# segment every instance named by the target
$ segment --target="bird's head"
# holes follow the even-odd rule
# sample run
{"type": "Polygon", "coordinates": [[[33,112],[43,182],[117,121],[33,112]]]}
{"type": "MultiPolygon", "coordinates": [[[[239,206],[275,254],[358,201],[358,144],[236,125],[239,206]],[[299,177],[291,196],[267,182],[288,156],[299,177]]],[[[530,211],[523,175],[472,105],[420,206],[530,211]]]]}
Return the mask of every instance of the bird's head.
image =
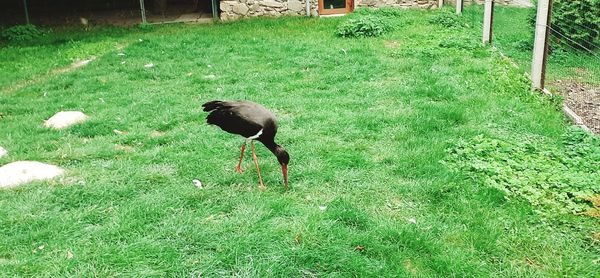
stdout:
{"type": "Polygon", "coordinates": [[[283,178],[284,178],[284,182],[286,189],[288,186],[288,176],[287,172],[288,168],[287,167],[289,163],[290,157],[287,151],[282,147],[278,145],[277,147],[276,147],[274,152],[282,168],[283,178]]]}

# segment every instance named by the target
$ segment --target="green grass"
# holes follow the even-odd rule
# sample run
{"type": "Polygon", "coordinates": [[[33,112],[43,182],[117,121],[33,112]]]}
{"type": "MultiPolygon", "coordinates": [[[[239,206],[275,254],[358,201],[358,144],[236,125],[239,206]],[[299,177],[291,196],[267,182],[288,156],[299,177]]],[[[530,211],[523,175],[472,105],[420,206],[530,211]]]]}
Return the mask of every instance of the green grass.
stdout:
{"type": "Polygon", "coordinates": [[[0,57],[14,57],[0,62],[1,69],[12,69],[13,74],[2,77],[0,103],[0,144],[11,152],[0,164],[21,160],[41,160],[67,168],[66,178],[34,183],[17,189],[0,191],[0,276],[73,277],[91,276],[324,277],[437,277],[592,276],[599,274],[598,245],[589,238],[598,223],[590,218],[556,214],[557,221],[578,224],[578,229],[552,223],[521,198],[506,199],[504,193],[444,166],[448,148],[479,135],[514,140],[533,135],[559,147],[561,136],[568,131],[564,117],[550,101],[531,94],[521,74],[491,50],[468,43],[479,41],[477,29],[442,29],[427,22],[435,11],[407,11],[392,19],[398,29],[379,38],[349,39],[335,37],[335,28],[347,18],[308,19],[304,18],[255,19],[226,24],[158,26],[150,30],[93,31],[73,42],[84,50],[81,55],[53,56],[75,50],[71,44],[40,45],[33,49],[6,47],[0,49],[0,57]],[[290,191],[284,191],[277,161],[262,145],[257,148],[267,192],[259,192],[256,174],[247,158],[244,175],[233,172],[242,140],[205,124],[200,104],[211,99],[250,99],[271,108],[279,118],[278,142],[290,151],[290,191]],[[63,131],[45,130],[41,122],[59,110],[80,109],[92,117],[88,122],[63,131]],[[90,54],[98,59],[75,71],[43,78],[45,73],[73,58],[84,58],[90,54]],[[40,81],[8,94],[9,88],[34,76],[40,81]],[[206,187],[202,191],[193,186],[192,179],[200,179],[206,187]],[[113,128],[128,133],[115,135],[113,128]]]}

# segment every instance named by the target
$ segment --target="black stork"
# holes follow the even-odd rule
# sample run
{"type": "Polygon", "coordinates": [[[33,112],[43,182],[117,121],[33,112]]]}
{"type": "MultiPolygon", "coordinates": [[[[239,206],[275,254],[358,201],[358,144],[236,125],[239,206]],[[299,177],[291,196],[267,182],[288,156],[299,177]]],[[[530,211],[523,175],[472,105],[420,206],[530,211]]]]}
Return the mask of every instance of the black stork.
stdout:
{"type": "Polygon", "coordinates": [[[284,183],[286,190],[288,187],[288,181],[287,168],[290,158],[288,152],[281,146],[274,142],[277,131],[277,127],[276,118],[274,114],[261,105],[250,101],[221,101],[215,100],[202,104],[203,111],[210,112],[207,117],[207,124],[216,125],[226,132],[239,135],[246,139],[242,145],[240,157],[236,170],[239,174],[243,171],[241,166],[247,141],[251,144],[252,156],[257,170],[259,181],[259,187],[262,191],[266,188],[263,183],[256,154],[255,155],[253,140],[257,140],[265,145],[277,158],[282,168],[284,183]]]}

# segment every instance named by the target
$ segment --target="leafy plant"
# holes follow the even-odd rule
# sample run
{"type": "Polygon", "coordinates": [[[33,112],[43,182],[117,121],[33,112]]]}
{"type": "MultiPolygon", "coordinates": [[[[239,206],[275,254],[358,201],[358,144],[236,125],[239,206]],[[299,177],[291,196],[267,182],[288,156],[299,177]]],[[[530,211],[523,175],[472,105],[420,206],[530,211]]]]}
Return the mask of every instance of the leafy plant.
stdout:
{"type": "Polygon", "coordinates": [[[400,17],[406,14],[406,10],[398,9],[400,8],[387,7],[384,7],[380,8],[376,8],[378,9],[370,8],[360,8],[355,11],[356,14],[367,15],[375,15],[389,17],[400,17]]]}
{"type": "Polygon", "coordinates": [[[464,35],[456,36],[449,37],[443,40],[439,44],[439,46],[445,48],[451,48],[467,50],[473,50],[481,47],[481,43],[476,37],[464,35]]]}
{"type": "Polygon", "coordinates": [[[445,163],[455,170],[466,174],[470,177],[487,185],[503,191],[508,198],[512,196],[523,198],[533,205],[537,211],[543,214],[556,213],[582,213],[593,207],[586,200],[600,193],[600,139],[576,128],[564,134],[562,144],[558,146],[553,145],[541,139],[530,137],[518,139],[495,139],[480,135],[468,141],[462,141],[449,150],[450,157],[445,163]]]}
{"type": "Polygon", "coordinates": [[[8,28],[4,30],[0,33],[0,37],[5,40],[11,43],[25,43],[40,39],[45,33],[40,30],[34,25],[30,24],[25,25],[18,25],[8,28]]]}
{"type": "Polygon", "coordinates": [[[517,41],[513,43],[512,42],[512,47],[521,51],[532,51],[533,49],[533,39],[527,39],[529,40],[524,39],[522,40],[517,41]]]}
{"type": "Polygon", "coordinates": [[[373,16],[363,16],[358,18],[346,21],[339,26],[338,27],[336,33],[338,36],[345,37],[375,37],[380,36],[385,33],[392,30],[393,26],[388,22],[380,18],[373,16]]]}
{"type": "Polygon", "coordinates": [[[449,28],[462,27],[466,26],[464,19],[450,12],[444,11],[430,18],[429,23],[430,23],[438,25],[449,28]]]}

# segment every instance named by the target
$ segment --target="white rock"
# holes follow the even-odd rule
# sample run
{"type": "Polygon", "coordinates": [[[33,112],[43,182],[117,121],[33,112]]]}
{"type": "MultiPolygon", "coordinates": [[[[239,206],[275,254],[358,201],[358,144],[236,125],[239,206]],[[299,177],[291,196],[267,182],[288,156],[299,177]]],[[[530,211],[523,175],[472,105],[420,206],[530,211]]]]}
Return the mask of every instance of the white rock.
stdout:
{"type": "Polygon", "coordinates": [[[146,68],[150,68],[154,67],[154,64],[152,63],[150,63],[143,66],[146,68]]]}
{"type": "Polygon", "coordinates": [[[288,9],[294,12],[299,12],[303,10],[304,8],[304,7],[300,1],[296,0],[289,0],[288,3],[288,9]]]}
{"type": "Polygon", "coordinates": [[[0,157],[2,157],[8,154],[8,151],[2,147],[0,147],[0,157]]]}
{"type": "Polygon", "coordinates": [[[226,12],[228,12],[232,10],[232,6],[238,2],[234,1],[220,1],[220,4],[219,4],[221,11],[226,12]]]}
{"type": "Polygon", "coordinates": [[[411,218],[407,220],[409,221],[408,222],[412,224],[416,224],[416,219],[415,218],[411,218]]]}
{"type": "Polygon", "coordinates": [[[56,166],[34,161],[16,161],[18,162],[13,162],[0,167],[0,189],[5,188],[11,188],[33,181],[50,179],[62,175],[64,170],[56,166]]]}
{"type": "Polygon", "coordinates": [[[238,13],[236,14],[246,15],[248,13],[249,9],[247,5],[243,3],[236,4],[238,5],[233,6],[233,12],[238,13]]]}
{"type": "Polygon", "coordinates": [[[44,124],[46,127],[58,129],[62,129],[78,123],[84,122],[88,117],[83,113],[79,111],[62,111],[57,113],[47,120],[46,120],[44,124]]]}
{"type": "Polygon", "coordinates": [[[264,6],[279,8],[284,6],[283,3],[272,0],[266,0],[261,3],[264,6]]]}
{"type": "Polygon", "coordinates": [[[202,189],[203,189],[203,186],[200,180],[195,179],[193,180],[192,181],[197,188],[202,189]]]}

